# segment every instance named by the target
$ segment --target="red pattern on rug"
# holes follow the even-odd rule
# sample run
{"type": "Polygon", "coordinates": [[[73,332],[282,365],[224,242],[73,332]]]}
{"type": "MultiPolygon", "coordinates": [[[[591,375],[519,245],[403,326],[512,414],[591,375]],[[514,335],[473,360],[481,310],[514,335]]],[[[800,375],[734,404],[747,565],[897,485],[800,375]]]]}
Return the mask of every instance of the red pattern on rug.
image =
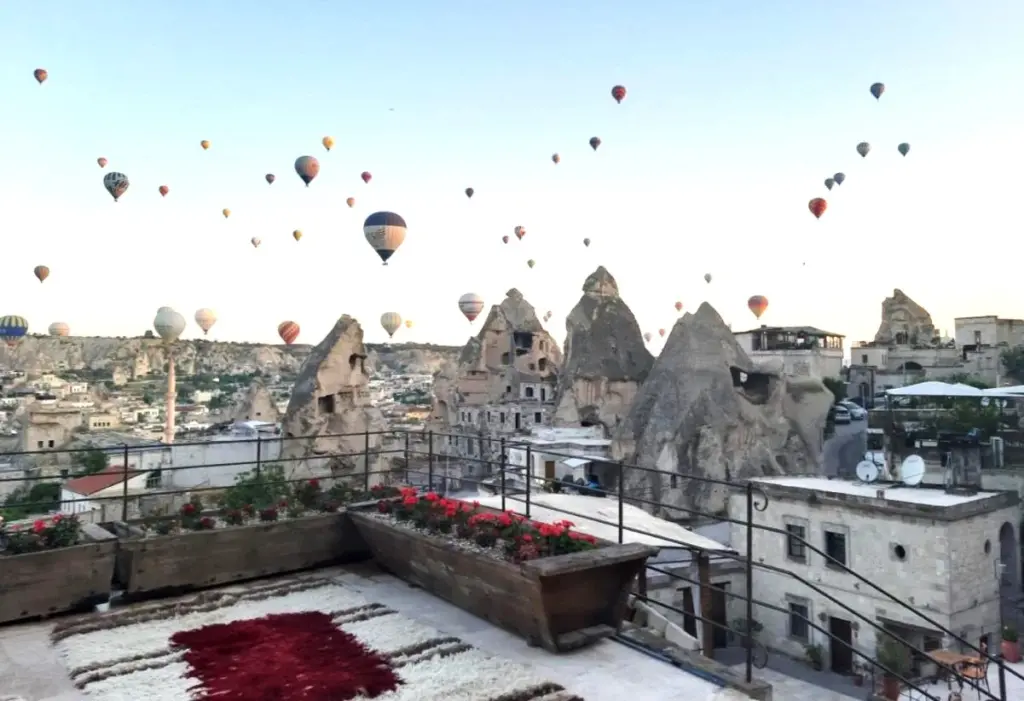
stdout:
{"type": "Polygon", "coordinates": [[[202,693],[199,699],[213,701],[347,701],[361,694],[371,698],[396,688],[402,682],[384,658],[368,649],[355,637],[337,628],[329,616],[321,612],[304,612],[274,615],[178,632],[171,637],[172,647],[186,649],[185,660],[191,667],[191,674],[201,681],[193,689],[202,693]]]}

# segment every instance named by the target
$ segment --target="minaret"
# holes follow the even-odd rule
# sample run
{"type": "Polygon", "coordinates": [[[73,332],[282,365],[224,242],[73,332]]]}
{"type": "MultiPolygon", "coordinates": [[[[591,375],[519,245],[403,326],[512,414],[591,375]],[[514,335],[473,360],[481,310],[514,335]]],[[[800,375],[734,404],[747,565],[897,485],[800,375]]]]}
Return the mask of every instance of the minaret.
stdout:
{"type": "Polygon", "coordinates": [[[185,320],[183,316],[169,307],[161,307],[158,311],[153,324],[156,331],[163,341],[167,352],[168,361],[167,392],[165,399],[165,422],[164,441],[167,445],[174,442],[175,428],[176,381],[173,343],[179,338],[185,327],[185,320]]]}
{"type": "Polygon", "coordinates": [[[168,344],[168,361],[167,390],[165,400],[166,405],[165,410],[166,412],[164,434],[164,443],[169,444],[173,443],[175,435],[176,383],[175,360],[173,347],[168,344]]]}

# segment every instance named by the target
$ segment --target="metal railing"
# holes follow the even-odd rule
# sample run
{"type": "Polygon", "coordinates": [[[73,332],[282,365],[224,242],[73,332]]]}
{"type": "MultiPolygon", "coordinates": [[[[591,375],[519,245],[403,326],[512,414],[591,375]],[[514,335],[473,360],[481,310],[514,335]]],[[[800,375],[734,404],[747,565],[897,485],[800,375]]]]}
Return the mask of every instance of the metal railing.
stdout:
{"type": "MultiPolygon", "coordinates": [[[[705,609],[687,611],[647,595],[644,576],[633,594],[636,600],[741,638],[745,654],[744,673],[747,683],[753,680],[753,669],[767,665],[769,649],[754,638],[754,607],[792,617],[795,612],[756,597],[754,570],[770,572],[795,581],[874,630],[880,640],[890,640],[927,660],[930,655],[800,574],[754,559],[754,531],[768,532],[802,544],[806,550],[820,555],[830,567],[845,572],[880,598],[886,599],[921,620],[920,624],[942,634],[998,668],[998,695],[980,688],[979,698],[1006,700],[1006,674],[1024,681],[1024,676],[1006,665],[1001,656],[990,654],[806,540],[789,531],[756,522],[756,513],[767,510],[771,497],[753,481],[740,482],[688,475],[609,460],[615,488],[584,487],[584,493],[616,500],[617,519],[608,520],[543,503],[544,510],[615,527],[619,543],[626,542],[632,533],[656,538],[667,547],[683,549],[707,563],[734,563],[743,568],[744,592],[734,592],[652,562],[646,570],[744,603],[743,628],[705,616],[705,609]],[[742,526],[746,554],[734,550],[705,551],[685,541],[635,528],[627,524],[624,512],[626,504],[674,511],[692,517],[742,526]],[[745,505],[744,517],[739,519],[626,494],[623,488],[628,470],[651,474],[675,483],[687,481],[728,487],[745,505]]],[[[483,465],[495,475],[502,510],[512,509],[530,517],[537,485],[558,481],[534,476],[531,471],[533,452],[561,459],[580,456],[549,449],[536,450],[532,443],[484,436],[426,431],[365,431],[361,433],[316,435],[317,442],[362,440],[361,450],[284,456],[286,446],[293,441],[309,441],[312,437],[276,436],[178,443],[167,445],[25,451],[0,454],[0,458],[41,462],[102,450],[111,459],[107,471],[117,470],[122,474],[120,494],[61,499],[59,508],[74,511],[75,502],[120,502],[122,520],[129,521],[129,506],[133,498],[226,491],[232,484],[173,488],[156,487],[137,494],[129,488],[130,477],[158,472],[161,478],[188,470],[221,469],[225,477],[246,472],[258,475],[269,465],[303,462],[322,464],[338,459],[355,459],[354,471],[343,475],[324,474],[321,479],[360,480],[365,492],[375,483],[396,481],[413,484],[412,475],[425,476],[426,489],[444,488],[452,482],[448,462],[483,465]],[[252,459],[181,465],[167,464],[165,459],[174,449],[235,444],[255,446],[252,459]],[[487,446],[488,456],[453,455],[436,450],[440,439],[470,440],[477,446],[487,446]],[[371,469],[372,460],[393,458],[401,465],[385,469],[371,469]],[[525,450],[525,465],[509,464],[509,449],[525,450]],[[509,489],[508,477],[523,477],[521,489],[509,489]],[[384,437],[394,441],[394,447],[373,445],[384,437]],[[271,458],[268,448],[277,444],[278,456],[271,458]],[[147,461],[146,454],[158,455],[147,461]]],[[[806,617],[800,616],[820,637],[847,648],[871,670],[894,677],[925,699],[940,701],[939,696],[929,692],[902,670],[892,669],[806,617]]],[[[53,502],[10,501],[10,497],[0,508],[52,508],[53,502]]],[[[0,483],[66,482],[50,477],[0,477],[0,483]]],[[[486,478],[459,477],[459,483],[479,486],[492,485],[486,478]]],[[[935,665],[951,678],[963,680],[957,669],[935,661],[935,665]]],[[[704,654],[713,656],[705,635],[697,636],[704,654]]],[[[290,484],[308,481],[309,475],[283,480],[290,484]]]]}

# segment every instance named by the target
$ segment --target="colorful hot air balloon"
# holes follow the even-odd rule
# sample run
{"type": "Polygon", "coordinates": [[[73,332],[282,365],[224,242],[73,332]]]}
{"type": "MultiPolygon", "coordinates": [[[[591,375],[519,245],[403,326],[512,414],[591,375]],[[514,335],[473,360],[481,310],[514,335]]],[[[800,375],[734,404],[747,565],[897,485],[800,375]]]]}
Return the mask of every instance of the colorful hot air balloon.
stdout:
{"type": "Polygon", "coordinates": [[[583,238],[583,243],[585,247],[589,247],[591,243],[591,239],[589,238],[583,238]]]}
{"type": "Polygon", "coordinates": [[[394,334],[402,325],[402,320],[400,315],[396,312],[386,312],[381,315],[380,321],[381,325],[388,334],[391,339],[394,334]]]}
{"type": "Polygon", "coordinates": [[[529,259],[527,262],[528,267],[532,269],[535,265],[536,263],[534,259],[529,259]]]}
{"type": "Polygon", "coordinates": [[[705,273],[704,275],[704,279],[706,283],[711,283],[712,279],[712,275],[709,273],[705,273]]]}
{"type": "Polygon", "coordinates": [[[184,330],[186,323],[184,317],[170,307],[161,307],[158,311],[154,319],[153,326],[157,333],[164,342],[169,344],[176,341],[184,330]]]}
{"type": "Polygon", "coordinates": [[[363,171],[360,176],[363,181],[368,184],[370,182],[372,178],[372,174],[367,171],[363,171]]]}
{"type": "Polygon", "coordinates": [[[515,226],[514,233],[518,240],[522,240],[522,238],[526,235],[526,231],[525,227],[521,226],[515,226]]]}
{"type": "Polygon", "coordinates": [[[48,328],[48,332],[50,336],[59,337],[69,337],[70,331],[68,324],[61,322],[53,322],[48,328]]]}
{"type": "Polygon", "coordinates": [[[411,328],[414,326],[414,322],[412,320],[406,319],[404,322],[404,326],[407,328],[411,328]]]}
{"type": "Polygon", "coordinates": [[[334,145],[335,141],[332,136],[324,136],[322,140],[323,145],[328,152],[331,150],[334,145]]]}
{"type": "Polygon", "coordinates": [[[677,312],[680,312],[683,308],[683,303],[680,301],[676,301],[678,302],[675,302],[674,306],[677,312]]]}
{"type": "Polygon", "coordinates": [[[649,332],[644,332],[643,337],[646,342],[650,342],[652,338],[652,334],[649,332]]]}
{"type": "Polygon", "coordinates": [[[666,333],[666,329],[662,328],[661,327],[658,331],[658,333],[660,337],[664,337],[666,333]]]}
{"type": "Polygon", "coordinates": [[[169,193],[169,187],[165,185],[161,185],[158,189],[159,193],[164,197],[169,193]]]}
{"type": "Polygon", "coordinates": [[[41,84],[45,82],[48,77],[48,72],[44,69],[38,68],[34,70],[34,76],[38,83],[41,84]]]}
{"type": "Polygon", "coordinates": [[[870,151],[871,147],[868,142],[860,142],[856,147],[857,152],[863,157],[866,157],[870,151]]]}
{"type": "Polygon", "coordinates": [[[366,239],[387,266],[389,258],[398,250],[405,238],[407,229],[406,223],[402,217],[392,212],[377,212],[372,214],[365,220],[363,230],[366,239]]]}
{"type": "Polygon", "coordinates": [[[282,321],[278,327],[278,333],[282,340],[288,345],[292,345],[299,335],[300,331],[300,326],[293,321],[282,321]]]}
{"type": "Polygon", "coordinates": [[[595,136],[590,139],[589,144],[595,152],[602,143],[600,138],[595,136]]]}
{"type": "Polygon", "coordinates": [[[319,162],[315,157],[309,156],[302,156],[297,158],[294,164],[294,168],[297,174],[307,187],[318,175],[320,168],[319,162]]]}
{"type": "Polygon", "coordinates": [[[355,198],[350,197],[346,199],[346,203],[348,207],[353,208],[355,206],[356,202],[355,198]]]}
{"type": "Polygon", "coordinates": [[[269,173],[265,175],[265,178],[268,184],[273,184],[277,177],[273,174],[269,173]]]}
{"type": "Polygon", "coordinates": [[[818,219],[824,214],[827,208],[827,201],[822,198],[814,198],[809,201],[808,206],[811,213],[818,219]]]}
{"type": "Polygon", "coordinates": [[[621,85],[615,85],[611,90],[611,96],[615,99],[617,103],[621,104],[622,100],[626,97],[626,88],[621,85]]]}
{"type": "Polygon", "coordinates": [[[208,332],[217,321],[216,313],[212,309],[206,308],[201,308],[195,312],[194,318],[196,323],[203,331],[205,336],[208,332]]]}
{"type": "Polygon", "coordinates": [[[901,154],[904,158],[908,153],[910,149],[910,144],[905,142],[898,145],[898,150],[901,154]]]}
{"type": "Polygon", "coordinates": [[[258,248],[261,244],[261,239],[258,237],[252,237],[251,241],[251,245],[255,248],[258,248]]]}
{"type": "Polygon", "coordinates": [[[870,91],[873,96],[878,100],[885,91],[885,84],[877,82],[870,86],[870,91]]]}
{"type": "Polygon", "coordinates": [[[231,210],[227,208],[223,208],[225,209],[222,209],[222,214],[226,219],[230,217],[231,215],[231,210]]]}
{"type": "Polygon", "coordinates": [[[467,197],[468,198],[472,198],[475,192],[474,188],[465,188],[465,193],[467,197]]]}
{"type": "Polygon", "coordinates": [[[832,178],[826,178],[824,182],[825,186],[830,192],[835,184],[835,180],[832,178]]]}
{"type": "Polygon", "coordinates": [[[506,244],[510,241],[509,236],[505,235],[503,236],[502,237],[502,241],[505,245],[506,244]]]}
{"type": "Polygon", "coordinates": [[[559,164],[561,159],[559,154],[558,153],[554,153],[551,157],[552,162],[557,165],[558,164],[559,164]]]}
{"type": "Polygon", "coordinates": [[[767,298],[761,295],[753,295],[748,300],[748,307],[758,320],[767,308],[769,303],[767,298]]]}
{"type": "Polygon", "coordinates": [[[298,242],[302,238],[303,234],[302,234],[301,230],[294,230],[292,234],[294,240],[298,242]]]}
{"type": "Polygon", "coordinates": [[[34,268],[34,274],[42,284],[50,275],[50,270],[47,266],[43,265],[39,265],[34,268]]]}
{"type": "Polygon", "coordinates": [[[27,320],[24,317],[15,315],[0,316],[0,339],[6,343],[12,349],[19,345],[26,335],[29,327],[27,320]]]}
{"type": "Polygon", "coordinates": [[[458,307],[465,317],[472,323],[477,317],[482,310],[485,304],[483,298],[477,294],[473,293],[466,293],[459,298],[458,303],[458,307]]]}
{"type": "Polygon", "coordinates": [[[108,165],[108,161],[105,157],[101,157],[97,159],[97,161],[98,165],[102,168],[106,167],[107,163],[108,165]]]}
{"type": "Polygon", "coordinates": [[[129,181],[126,175],[118,172],[108,172],[103,179],[103,185],[108,192],[113,198],[116,203],[129,187],[129,181]]]}
{"type": "Polygon", "coordinates": [[[211,142],[208,140],[201,140],[200,144],[203,150],[207,150],[211,147],[211,142]]]}
{"type": "Polygon", "coordinates": [[[845,174],[841,172],[838,172],[834,174],[833,178],[837,186],[838,185],[842,185],[846,178],[845,174]]]}

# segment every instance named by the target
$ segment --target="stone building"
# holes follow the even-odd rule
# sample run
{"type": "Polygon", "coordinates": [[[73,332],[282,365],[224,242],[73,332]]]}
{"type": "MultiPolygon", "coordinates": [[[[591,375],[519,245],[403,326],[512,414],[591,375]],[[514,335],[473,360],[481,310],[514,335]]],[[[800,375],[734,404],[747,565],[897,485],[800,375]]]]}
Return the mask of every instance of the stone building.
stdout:
{"type": "Polygon", "coordinates": [[[231,413],[230,418],[235,421],[250,421],[277,422],[280,418],[276,403],[263,381],[255,378],[238,404],[231,413]]]}
{"type": "MultiPolygon", "coordinates": [[[[772,477],[753,480],[770,496],[764,512],[754,511],[754,525],[774,527],[792,535],[754,529],[751,556],[812,583],[859,614],[926,651],[955,644],[931,624],[807,547],[804,540],[949,630],[976,644],[985,640],[995,650],[999,642],[1001,577],[1008,572],[1015,580],[1019,569],[1017,540],[1020,517],[1019,497],[1015,492],[947,491],[940,486],[909,487],[899,483],[864,483],[814,477],[772,477]]],[[[809,646],[821,646],[826,669],[848,674],[857,658],[843,645],[830,645],[831,638],[806,624],[808,620],[874,659],[880,635],[864,621],[791,576],[754,567],[754,598],[789,610],[786,614],[755,605],[754,619],[764,627],[757,639],[769,647],[803,658],[809,646]]],[[[746,557],[745,526],[733,523],[731,544],[746,557]]],[[[744,499],[731,499],[730,518],[746,521],[746,504],[744,499]]]]}
{"type": "Polygon", "coordinates": [[[781,363],[786,374],[799,377],[836,378],[841,377],[843,362],[843,335],[807,326],[791,327],[769,327],[762,324],[760,328],[734,333],[735,339],[753,361],[773,360],[781,363]]]}

